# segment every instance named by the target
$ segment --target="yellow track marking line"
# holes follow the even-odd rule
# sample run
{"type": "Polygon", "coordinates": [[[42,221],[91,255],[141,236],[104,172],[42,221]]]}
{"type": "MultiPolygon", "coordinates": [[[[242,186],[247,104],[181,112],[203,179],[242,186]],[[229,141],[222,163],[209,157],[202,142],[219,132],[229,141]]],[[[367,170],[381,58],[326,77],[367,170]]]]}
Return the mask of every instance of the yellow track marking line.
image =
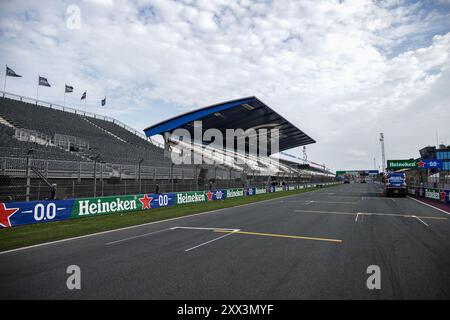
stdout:
{"type": "Polygon", "coordinates": [[[244,231],[235,231],[219,230],[215,230],[215,232],[223,232],[235,234],[252,235],[258,236],[275,237],[283,238],[300,239],[305,240],[324,241],[329,242],[342,243],[342,240],[336,239],[325,238],[313,237],[298,236],[292,235],[277,234],[267,233],[252,232],[244,231]]]}

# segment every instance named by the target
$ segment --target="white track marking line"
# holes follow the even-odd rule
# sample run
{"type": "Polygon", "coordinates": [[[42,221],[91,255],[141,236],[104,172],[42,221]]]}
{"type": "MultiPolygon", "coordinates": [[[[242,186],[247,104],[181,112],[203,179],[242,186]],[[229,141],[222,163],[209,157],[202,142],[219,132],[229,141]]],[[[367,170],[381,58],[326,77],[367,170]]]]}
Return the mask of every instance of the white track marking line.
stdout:
{"type": "Polygon", "coordinates": [[[166,231],[171,230],[169,227],[168,229],[164,229],[152,232],[139,235],[126,238],[110,242],[109,242],[104,245],[111,245],[124,242],[126,241],[133,240],[139,238],[148,236],[166,231]]]}
{"type": "Polygon", "coordinates": [[[182,229],[195,230],[208,230],[213,231],[217,230],[230,231],[234,231],[239,230],[241,229],[232,228],[228,228],[210,227],[173,227],[169,229],[172,230],[182,229]]]}
{"type": "Polygon", "coordinates": [[[358,212],[356,215],[355,220],[355,224],[357,222],[358,218],[358,217],[360,213],[358,212]]]}
{"type": "MultiPolygon", "coordinates": [[[[343,212],[325,211],[305,210],[293,210],[296,212],[302,212],[317,213],[326,214],[347,215],[353,215],[382,216],[405,217],[406,218],[417,218],[419,217],[415,215],[397,214],[380,213],[360,212],[356,213],[348,212],[343,212]]],[[[420,218],[424,219],[445,220],[448,218],[438,217],[431,217],[421,216],[420,218]]]]}
{"type": "MultiPolygon", "coordinates": [[[[185,252],[188,252],[195,249],[221,239],[231,235],[235,233],[236,232],[240,231],[240,229],[235,229],[231,232],[226,234],[208,241],[200,244],[198,245],[185,250],[185,252]]],[[[231,230],[229,229],[223,229],[217,228],[214,230],[231,230]]]]}
{"type": "Polygon", "coordinates": [[[430,207],[434,209],[442,212],[448,215],[450,215],[450,213],[444,210],[437,207],[431,205],[427,203],[421,201],[412,197],[411,198],[408,194],[407,198],[413,200],[426,206],[430,207]]]}
{"type": "Polygon", "coordinates": [[[131,229],[142,227],[154,224],[162,223],[182,219],[204,215],[214,213],[219,213],[230,209],[253,205],[267,202],[272,201],[276,201],[283,198],[287,198],[291,197],[304,195],[308,193],[318,192],[320,190],[312,190],[312,191],[279,197],[273,199],[269,199],[240,205],[208,211],[198,213],[184,216],[178,217],[162,220],[126,227],[104,231],[85,235],[47,242],[29,246],[8,250],[4,251],[0,251],[0,255],[30,249],[36,248],[44,246],[66,242],[76,240],[82,239],[115,232],[131,229]]]}
{"type": "Polygon", "coordinates": [[[330,201],[318,201],[314,200],[308,201],[297,201],[293,200],[295,201],[285,201],[285,203],[300,203],[305,202],[309,204],[312,203],[320,203],[337,204],[357,204],[357,202],[348,202],[330,201]]]}
{"type": "Polygon", "coordinates": [[[423,220],[418,217],[414,215],[413,217],[417,219],[422,223],[428,227],[429,227],[429,225],[423,221],[423,220]]]}

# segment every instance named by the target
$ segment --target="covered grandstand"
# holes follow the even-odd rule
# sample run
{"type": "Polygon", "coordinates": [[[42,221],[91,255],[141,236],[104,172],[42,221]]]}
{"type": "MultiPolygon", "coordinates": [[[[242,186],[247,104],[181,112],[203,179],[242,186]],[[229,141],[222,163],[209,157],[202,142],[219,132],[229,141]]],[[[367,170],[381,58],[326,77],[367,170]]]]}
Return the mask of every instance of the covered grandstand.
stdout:
{"type": "MultiPolygon", "coordinates": [[[[57,198],[135,193],[161,191],[179,191],[225,187],[240,187],[248,185],[266,185],[273,182],[309,182],[330,180],[326,174],[311,174],[311,170],[306,170],[284,163],[276,168],[274,159],[246,159],[246,165],[237,166],[226,164],[192,164],[174,165],[164,150],[164,146],[151,139],[150,135],[172,131],[182,127],[188,129],[193,120],[202,119],[205,128],[215,126],[219,128],[236,127],[280,127],[280,150],[316,142],[256,98],[245,98],[200,109],[168,120],[145,130],[146,136],[115,119],[34,99],[3,92],[0,101],[0,200],[44,199],[49,197],[49,185],[57,184],[57,198]],[[242,111],[249,112],[243,122],[242,111]]],[[[195,152],[200,152],[202,145],[197,145],[195,152]]]]}

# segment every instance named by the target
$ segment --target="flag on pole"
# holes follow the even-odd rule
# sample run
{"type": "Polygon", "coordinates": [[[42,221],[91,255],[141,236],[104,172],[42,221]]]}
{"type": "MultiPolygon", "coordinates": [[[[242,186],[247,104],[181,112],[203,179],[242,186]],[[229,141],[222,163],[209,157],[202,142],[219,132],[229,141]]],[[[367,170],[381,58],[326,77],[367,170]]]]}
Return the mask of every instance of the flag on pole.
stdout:
{"type": "Polygon", "coordinates": [[[17,77],[22,77],[22,76],[15,73],[15,71],[14,71],[10,68],[7,66],[6,67],[6,76],[17,77]]]}
{"type": "Polygon", "coordinates": [[[101,105],[104,106],[106,105],[106,96],[105,98],[101,100],[101,105]]]}
{"type": "Polygon", "coordinates": [[[73,86],[70,86],[66,84],[65,87],[65,93],[69,93],[73,92],[73,86]]]}
{"type": "Polygon", "coordinates": [[[39,81],[38,85],[41,86],[51,87],[51,85],[49,84],[47,79],[43,77],[39,76],[39,81]]]}
{"type": "Polygon", "coordinates": [[[86,97],[87,91],[86,91],[82,94],[81,99],[81,100],[86,99],[86,97]]]}

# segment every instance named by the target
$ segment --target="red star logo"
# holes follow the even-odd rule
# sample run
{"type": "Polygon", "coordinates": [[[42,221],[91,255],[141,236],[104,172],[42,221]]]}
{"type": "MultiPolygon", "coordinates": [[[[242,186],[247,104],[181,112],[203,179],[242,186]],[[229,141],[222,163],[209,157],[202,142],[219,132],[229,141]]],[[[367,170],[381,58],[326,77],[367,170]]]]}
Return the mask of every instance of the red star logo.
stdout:
{"type": "Polygon", "coordinates": [[[425,162],[422,161],[418,162],[418,164],[419,168],[423,168],[425,166],[425,162]]]}
{"type": "Polygon", "coordinates": [[[142,209],[151,209],[151,204],[150,206],[152,199],[153,201],[153,197],[148,197],[148,196],[146,193],[143,198],[139,198],[139,200],[142,204],[142,209]]]}
{"type": "Polygon", "coordinates": [[[212,201],[213,199],[213,193],[210,191],[207,192],[208,201],[212,201]]]}
{"type": "Polygon", "coordinates": [[[0,226],[5,227],[3,228],[11,227],[11,223],[10,220],[11,216],[15,214],[19,209],[20,208],[15,208],[7,209],[4,203],[0,203],[0,226]]]}
{"type": "Polygon", "coordinates": [[[441,201],[444,202],[446,201],[446,197],[447,195],[445,191],[443,191],[440,193],[441,199],[441,201]]]}

